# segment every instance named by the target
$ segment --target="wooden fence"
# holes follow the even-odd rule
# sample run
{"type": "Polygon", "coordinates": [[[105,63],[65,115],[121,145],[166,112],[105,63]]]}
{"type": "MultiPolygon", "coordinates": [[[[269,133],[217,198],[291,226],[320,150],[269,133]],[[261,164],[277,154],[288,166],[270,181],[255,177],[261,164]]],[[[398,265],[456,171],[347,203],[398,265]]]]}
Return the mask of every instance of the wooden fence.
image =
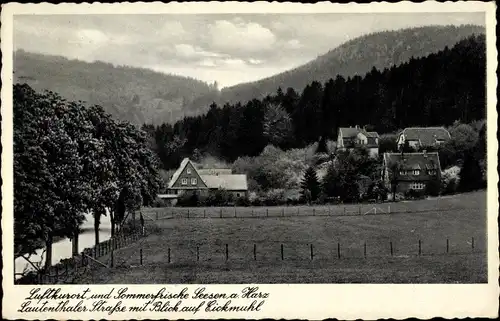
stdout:
{"type": "Polygon", "coordinates": [[[15,284],[45,284],[68,283],[72,283],[74,279],[89,271],[92,267],[101,265],[111,268],[115,265],[114,251],[125,247],[137,241],[142,235],[138,233],[128,234],[129,235],[120,234],[111,239],[99,243],[91,248],[86,248],[79,254],[67,259],[63,259],[58,263],[52,266],[47,270],[43,269],[36,271],[32,271],[15,280],[15,284]],[[101,260],[104,256],[107,260],[101,260]]]}
{"type": "Polygon", "coordinates": [[[449,239],[443,239],[436,242],[417,240],[407,243],[391,241],[383,242],[359,242],[355,245],[338,242],[318,244],[298,242],[286,242],[258,243],[246,242],[242,244],[235,243],[211,244],[189,244],[165,245],[165,250],[160,254],[156,252],[150,252],[148,247],[135,247],[127,253],[122,254],[128,257],[127,265],[134,267],[152,264],[181,264],[201,262],[211,262],[236,261],[240,262],[259,261],[316,260],[368,259],[381,258],[402,258],[432,256],[451,256],[477,254],[486,254],[486,242],[478,242],[473,236],[467,241],[454,242],[449,239]]]}
{"type": "Polygon", "coordinates": [[[465,209],[460,207],[444,207],[439,206],[431,207],[407,207],[399,205],[375,204],[364,204],[362,205],[334,206],[305,206],[261,207],[210,207],[188,208],[177,207],[165,208],[144,208],[141,212],[145,220],[182,219],[232,218],[265,218],[288,217],[327,216],[351,216],[374,215],[387,215],[417,213],[453,211],[465,209]]]}

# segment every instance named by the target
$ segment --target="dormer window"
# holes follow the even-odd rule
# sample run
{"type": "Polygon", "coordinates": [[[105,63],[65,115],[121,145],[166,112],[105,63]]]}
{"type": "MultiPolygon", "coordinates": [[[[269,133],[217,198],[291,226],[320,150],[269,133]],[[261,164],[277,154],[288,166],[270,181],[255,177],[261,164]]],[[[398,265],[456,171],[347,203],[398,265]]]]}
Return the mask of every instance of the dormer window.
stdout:
{"type": "Polygon", "coordinates": [[[191,174],[191,169],[189,168],[188,167],[186,173],[189,174],[191,174]]]}
{"type": "Polygon", "coordinates": [[[187,178],[182,178],[181,183],[183,185],[187,185],[188,183],[188,182],[187,178]]]}
{"type": "Polygon", "coordinates": [[[400,173],[398,174],[402,175],[406,175],[406,171],[402,170],[398,172],[400,173]]]}
{"type": "Polygon", "coordinates": [[[418,176],[420,174],[420,170],[413,170],[413,175],[418,176]]]}

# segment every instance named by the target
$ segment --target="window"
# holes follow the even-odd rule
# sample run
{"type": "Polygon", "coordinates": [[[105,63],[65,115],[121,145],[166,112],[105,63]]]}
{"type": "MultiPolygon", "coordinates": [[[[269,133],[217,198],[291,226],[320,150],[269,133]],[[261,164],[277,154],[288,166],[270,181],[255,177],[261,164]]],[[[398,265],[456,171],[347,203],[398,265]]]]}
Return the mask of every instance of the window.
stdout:
{"type": "Polygon", "coordinates": [[[188,167],[186,173],[189,174],[191,174],[191,169],[189,168],[188,167]]]}
{"type": "Polygon", "coordinates": [[[192,186],[193,185],[197,185],[197,178],[192,178],[191,181],[192,186]]]}
{"type": "Polygon", "coordinates": [[[420,190],[425,188],[425,185],[426,184],[418,182],[420,183],[412,183],[410,187],[412,189],[416,190],[420,190]]]}
{"type": "Polygon", "coordinates": [[[413,170],[413,175],[418,176],[420,174],[420,170],[413,170]]]}
{"type": "Polygon", "coordinates": [[[434,170],[428,170],[429,175],[435,175],[436,173],[436,171],[434,170]]]}
{"type": "Polygon", "coordinates": [[[406,171],[402,170],[398,173],[401,175],[406,175],[406,171]]]}
{"type": "Polygon", "coordinates": [[[187,182],[187,178],[182,178],[181,184],[183,185],[187,185],[188,181],[187,182]]]}
{"type": "Polygon", "coordinates": [[[239,197],[240,197],[240,193],[236,193],[236,196],[239,197]]]}

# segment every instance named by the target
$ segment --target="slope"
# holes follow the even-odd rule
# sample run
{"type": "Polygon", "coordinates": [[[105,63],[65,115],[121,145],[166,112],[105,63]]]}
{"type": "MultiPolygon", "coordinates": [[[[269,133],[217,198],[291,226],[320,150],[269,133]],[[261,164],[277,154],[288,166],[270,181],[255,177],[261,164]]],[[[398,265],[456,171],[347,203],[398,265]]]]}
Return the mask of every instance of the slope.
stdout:
{"type": "MultiPolygon", "coordinates": [[[[243,103],[254,98],[260,99],[276,91],[279,86],[284,90],[290,86],[297,91],[302,91],[306,85],[315,80],[322,83],[339,75],[346,77],[365,74],[373,68],[380,70],[409,61],[411,57],[424,57],[443,49],[447,47],[451,47],[459,41],[473,34],[484,34],[484,27],[469,25],[461,26],[432,26],[381,32],[365,35],[351,40],[306,64],[294,69],[251,83],[246,83],[223,89],[218,103],[223,104],[227,102],[234,103],[238,101],[243,103]]],[[[198,101],[202,101],[205,105],[208,103],[199,97],[198,101]]]]}
{"type": "Polygon", "coordinates": [[[201,81],[184,77],[164,74],[145,69],[122,66],[114,66],[108,63],[98,62],[89,63],[57,56],[53,56],[17,51],[14,55],[14,83],[28,83],[36,91],[48,90],[56,92],[68,100],[81,100],[91,104],[99,104],[108,112],[118,119],[128,121],[136,124],[151,123],[158,124],[175,121],[191,113],[185,107],[193,102],[196,97],[209,94],[215,91],[207,84],[201,81]]]}

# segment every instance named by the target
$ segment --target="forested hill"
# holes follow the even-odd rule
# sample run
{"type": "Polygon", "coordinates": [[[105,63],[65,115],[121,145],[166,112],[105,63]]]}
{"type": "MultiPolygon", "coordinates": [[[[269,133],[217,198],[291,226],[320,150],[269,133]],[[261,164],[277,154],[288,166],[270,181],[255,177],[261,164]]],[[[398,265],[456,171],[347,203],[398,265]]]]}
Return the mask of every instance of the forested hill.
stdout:
{"type": "MultiPolygon", "coordinates": [[[[308,63],[295,69],[251,83],[246,83],[223,89],[220,98],[217,103],[222,105],[226,102],[232,103],[249,101],[254,98],[260,99],[275,92],[279,86],[283,89],[290,87],[298,91],[302,91],[306,85],[314,81],[324,82],[339,75],[346,77],[366,74],[374,67],[380,70],[406,62],[412,57],[424,57],[454,45],[459,41],[474,34],[484,34],[485,31],[483,27],[471,25],[462,26],[432,26],[381,32],[365,35],[351,40],[308,63]]],[[[209,105],[214,97],[201,97],[194,103],[209,105]]]]}
{"type": "Polygon", "coordinates": [[[199,153],[205,153],[231,161],[242,155],[256,156],[269,144],[284,148],[304,147],[323,138],[335,139],[338,126],[366,125],[381,134],[412,126],[448,126],[457,121],[467,123],[485,118],[486,45],[485,35],[470,37],[459,42],[454,46],[422,58],[411,59],[406,63],[382,70],[373,69],[364,75],[347,78],[338,76],[323,83],[314,81],[307,85],[303,91],[297,92],[291,88],[276,93],[261,100],[256,99],[244,104],[228,104],[221,108],[213,105],[208,113],[202,116],[185,118],[174,125],[164,125],[154,128],[148,125],[147,130],[155,133],[157,151],[166,169],[177,166],[182,157],[199,153]]]}
{"type": "Polygon", "coordinates": [[[14,55],[14,81],[18,83],[26,83],[38,91],[48,90],[56,92],[66,99],[76,101],[80,100],[93,104],[101,105],[106,111],[118,119],[128,121],[135,124],[172,122],[190,114],[185,107],[191,104],[196,97],[218,92],[205,83],[194,79],[155,72],[150,70],[123,66],[116,67],[111,64],[99,62],[88,63],[76,60],[70,60],[63,57],[30,53],[18,50],[14,55]]]}

